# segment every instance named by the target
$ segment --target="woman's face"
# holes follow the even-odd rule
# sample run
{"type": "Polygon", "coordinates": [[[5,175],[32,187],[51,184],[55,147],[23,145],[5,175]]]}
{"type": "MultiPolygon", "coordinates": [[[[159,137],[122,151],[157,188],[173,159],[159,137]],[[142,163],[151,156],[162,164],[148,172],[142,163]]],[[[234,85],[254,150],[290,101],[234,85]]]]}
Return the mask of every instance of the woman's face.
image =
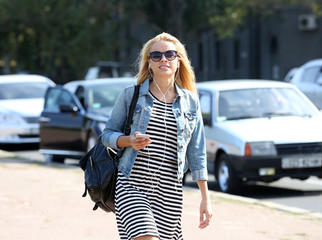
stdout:
{"type": "MultiPolygon", "coordinates": [[[[173,78],[178,67],[178,63],[179,61],[177,57],[176,57],[172,60],[171,56],[174,56],[170,54],[172,53],[168,54],[167,54],[170,59],[170,60],[165,57],[165,53],[164,55],[163,53],[160,61],[153,61],[150,57],[148,61],[149,61],[150,67],[153,72],[154,77],[169,77],[173,76],[173,78]]],[[[176,51],[176,47],[174,43],[166,41],[160,41],[155,43],[151,46],[150,53],[156,51],[164,53],[164,52],[171,51],[176,51]]]]}

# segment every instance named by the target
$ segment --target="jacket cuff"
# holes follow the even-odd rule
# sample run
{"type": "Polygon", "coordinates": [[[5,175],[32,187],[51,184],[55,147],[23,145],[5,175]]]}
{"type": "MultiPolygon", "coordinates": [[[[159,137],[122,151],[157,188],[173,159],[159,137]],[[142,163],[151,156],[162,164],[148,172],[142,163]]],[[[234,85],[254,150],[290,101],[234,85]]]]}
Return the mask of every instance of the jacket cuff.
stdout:
{"type": "Polygon", "coordinates": [[[115,132],[110,136],[109,142],[109,146],[113,149],[117,150],[121,150],[121,148],[118,148],[117,144],[117,140],[119,137],[124,135],[123,133],[115,132]]]}
{"type": "Polygon", "coordinates": [[[192,179],[193,181],[202,180],[208,180],[208,173],[207,169],[202,169],[204,170],[196,170],[191,172],[192,174],[192,179]]]}

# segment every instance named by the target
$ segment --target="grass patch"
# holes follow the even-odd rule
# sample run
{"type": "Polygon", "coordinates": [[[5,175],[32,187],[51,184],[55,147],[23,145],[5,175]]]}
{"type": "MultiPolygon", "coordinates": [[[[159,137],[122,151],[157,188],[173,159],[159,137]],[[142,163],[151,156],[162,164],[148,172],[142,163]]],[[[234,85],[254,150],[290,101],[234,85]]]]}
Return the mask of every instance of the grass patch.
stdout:
{"type": "Polygon", "coordinates": [[[255,232],[265,235],[269,232],[265,231],[261,231],[259,230],[255,232]]]}
{"type": "Polygon", "coordinates": [[[300,236],[307,236],[307,234],[305,233],[296,233],[293,235],[300,236]]]}

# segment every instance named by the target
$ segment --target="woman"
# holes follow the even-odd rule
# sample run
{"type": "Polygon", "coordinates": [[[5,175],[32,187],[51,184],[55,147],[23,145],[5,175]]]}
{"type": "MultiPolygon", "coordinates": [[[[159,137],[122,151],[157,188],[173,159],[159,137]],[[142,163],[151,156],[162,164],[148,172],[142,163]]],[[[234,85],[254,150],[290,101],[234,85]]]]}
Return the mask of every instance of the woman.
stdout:
{"type": "Polygon", "coordinates": [[[141,85],[139,97],[134,115],[130,136],[124,136],[122,131],[134,90],[133,86],[124,89],[117,100],[110,118],[102,135],[103,144],[116,149],[126,148],[119,164],[119,168],[115,199],[117,225],[121,239],[149,240],[166,239],[183,239],[181,228],[182,202],[182,178],[189,165],[194,181],[197,181],[201,193],[202,199],[200,206],[200,223],[199,228],[203,229],[208,226],[212,215],[210,199],[207,184],[206,156],[204,131],[195,84],[195,77],[184,47],[176,38],[166,33],[162,33],[147,42],[141,50],[139,72],[137,78],[137,84],[141,85]],[[139,137],[141,133],[147,134],[149,138],[139,137]]]}

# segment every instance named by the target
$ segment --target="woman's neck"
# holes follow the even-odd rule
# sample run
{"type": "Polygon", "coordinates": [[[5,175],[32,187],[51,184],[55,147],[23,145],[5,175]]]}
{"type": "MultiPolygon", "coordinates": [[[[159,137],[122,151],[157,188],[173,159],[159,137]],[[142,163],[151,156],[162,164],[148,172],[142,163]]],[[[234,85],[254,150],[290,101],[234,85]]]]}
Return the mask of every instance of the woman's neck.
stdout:
{"type": "Polygon", "coordinates": [[[166,78],[154,77],[153,79],[154,85],[160,88],[163,94],[164,93],[168,90],[169,86],[170,87],[169,91],[172,89],[170,88],[174,88],[174,79],[172,78],[166,78]]]}
{"type": "Polygon", "coordinates": [[[173,79],[153,79],[153,80],[150,85],[150,90],[153,94],[156,97],[160,100],[164,101],[165,102],[172,103],[174,99],[176,96],[176,90],[175,88],[173,79]]]}

